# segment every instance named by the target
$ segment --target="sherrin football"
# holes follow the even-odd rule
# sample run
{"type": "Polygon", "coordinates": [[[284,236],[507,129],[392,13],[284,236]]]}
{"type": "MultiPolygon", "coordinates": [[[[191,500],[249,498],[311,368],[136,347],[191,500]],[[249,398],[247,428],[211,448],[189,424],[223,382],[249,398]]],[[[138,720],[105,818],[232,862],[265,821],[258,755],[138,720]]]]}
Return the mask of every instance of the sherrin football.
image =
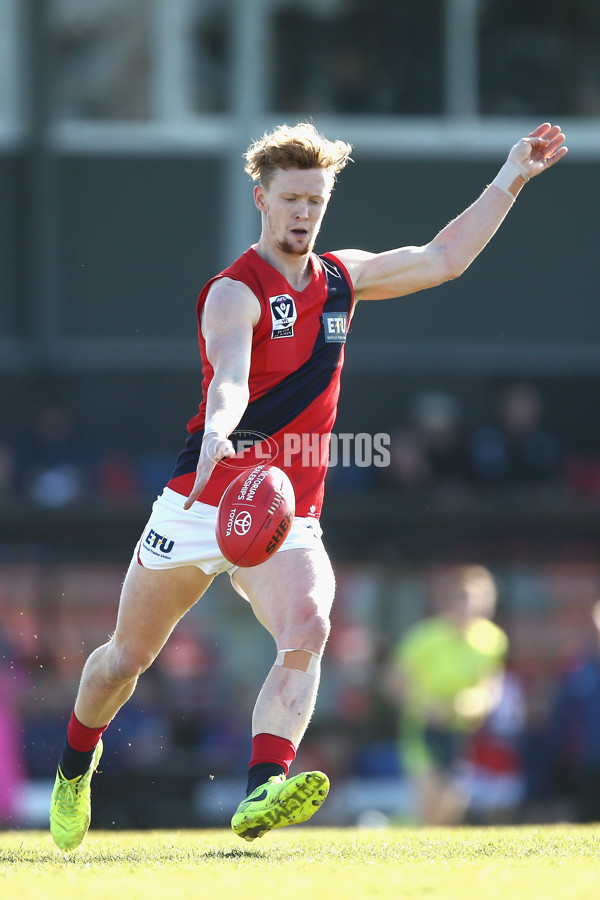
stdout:
{"type": "Polygon", "coordinates": [[[293,487],[287,475],[278,467],[268,464],[261,464],[241,472],[231,483],[223,494],[217,510],[216,536],[219,547],[226,559],[240,567],[256,566],[266,561],[283,544],[290,530],[295,514],[295,497],[293,487]]]}

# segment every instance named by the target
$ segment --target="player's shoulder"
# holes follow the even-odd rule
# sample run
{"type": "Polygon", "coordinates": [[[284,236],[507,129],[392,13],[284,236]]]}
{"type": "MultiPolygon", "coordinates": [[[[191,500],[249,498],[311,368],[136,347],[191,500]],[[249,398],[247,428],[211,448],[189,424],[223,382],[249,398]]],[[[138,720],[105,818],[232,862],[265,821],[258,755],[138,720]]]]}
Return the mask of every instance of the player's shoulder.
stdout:
{"type": "Polygon", "coordinates": [[[370,259],[377,254],[364,250],[356,248],[348,249],[346,249],[329,251],[331,254],[341,260],[346,264],[351,264],[357,261],[359,262],[370,259]]]}
{"type": "Polygon", "coordinates": [[[234,297],[242,297],[250,295],[254,296],[252,290],[245,282],[228,275],[222,275],[215,278],[211,284],[208,291],[207,297],[216,297],[220,299],[234,297]]]}
{"type": "Polygon", "coordinates": [[[352,283],[353,288],[356,286],[361,274],[364,264],[373,258],[376,254],[360,249],[344,249],[340,250],[330,251],[330,255],[339,261],[345,268],[352,283]]]}
{"type": "Polygon", "coordinates": [[[343,249],[330,251],[331,255],[342,262],[349,270],[354,267],[359,266],[365,262],[373,258],[376,254],[371,252],[359,249],[343,249]]]}
{"type": "Polygon", "coordinates": [[[248,285],[229,276],[224,276],[216,278],[208,289],[204,306],[204,313],[210,315],[213,310],[216,315],[221,316],[225,308],[229,318],[233,315],[249,319],[255,324],[260,317],[261,313],[260,301],[248,285]]]}

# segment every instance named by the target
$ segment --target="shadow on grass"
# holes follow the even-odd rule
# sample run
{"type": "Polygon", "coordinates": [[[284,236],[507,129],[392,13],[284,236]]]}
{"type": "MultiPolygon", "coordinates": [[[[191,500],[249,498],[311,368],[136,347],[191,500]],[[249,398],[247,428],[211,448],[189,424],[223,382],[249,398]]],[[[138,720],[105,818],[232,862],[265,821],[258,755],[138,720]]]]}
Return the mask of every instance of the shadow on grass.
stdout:
{"type": "Polygon", "coordinates": [[[164,864],[185,862],[200,863],[212,860],[262,860],[268,855],[263,850],[242,848],[225,849],[213,848],[167,848],[155,851],[144,848],[135,848],[124,850],[119,849],[102,851],[80,850],[63,853],[58,850],[43,851],[20,848],[13,850],[0,852],[0,865],[24,865],[39,866],[50,865],[54,867],[62,863],[66,866],[85,867],[96,865],[142,864],[157,863],[164,864]]]}
{"type": "Polygon", "coordinates": [[[198,858],[211,859],[251,859],[253,858],[262,859],[270,855],[265,852],[257,849],[253,850],[243,848],[224,851],[214,849],[205,851],[198,854],[198,858]]]}

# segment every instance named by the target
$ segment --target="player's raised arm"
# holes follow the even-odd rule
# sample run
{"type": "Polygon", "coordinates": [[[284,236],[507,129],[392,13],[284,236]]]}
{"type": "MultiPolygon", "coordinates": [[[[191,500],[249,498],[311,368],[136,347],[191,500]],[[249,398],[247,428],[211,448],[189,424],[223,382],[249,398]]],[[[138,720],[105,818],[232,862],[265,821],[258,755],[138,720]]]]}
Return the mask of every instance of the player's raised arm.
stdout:
{"type": "Polygon", "coordinates": [[[501,224],[521,189],[527,181],[554,165],[566,155],[565,137],[558,126],[544,123],[514,145],[506,161],[494,179],[473,204],[439,232],[431,242],[423,246],[409,246],[377,254],[354,250],[339,251],[336,255],[344,262],[352,278],[357,299],[374,300],[398,297],[443,283],[462,274],[483,249],[501,224]]]}
{"type": "Polygon", "coordinates": [[[229,279],[220,279],[210,288],[202,314],[202,331],[206,341],[206,355],[214,371],[207,396],[205,431],[199,458],[194,486],[184,505],[184,509],[189,509],[205,487],[216,464],[222,458],[235,456],[235,450],[228,437],[239,422],[247,406],[249,397],[248,380],[250,365],[253,328],[260,316],[260,306],[257,299],[247,286],[229,279]]]}

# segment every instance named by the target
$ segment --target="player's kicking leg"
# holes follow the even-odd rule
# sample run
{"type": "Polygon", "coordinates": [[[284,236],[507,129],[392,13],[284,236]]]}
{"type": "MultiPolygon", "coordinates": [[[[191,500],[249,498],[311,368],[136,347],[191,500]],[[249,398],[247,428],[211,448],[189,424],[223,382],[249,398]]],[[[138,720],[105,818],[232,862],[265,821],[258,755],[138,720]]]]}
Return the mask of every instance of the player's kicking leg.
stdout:
{"type": "Polygon", "coordinates": [[[282,551],[260,566],[250,569],[238,569],[234,575],[234,586],[251,602],[255,615],[273,636],[278,650],[276,660],[260,692],[253,714],[253,750],[249,768],[247,796],[238,806],[231,823],[236,834],[250,841],[275,828],[305,822],[320,808],[329,790],[329,779],[321,772],[306,772],[287,779],[287,774],[314,709],[320,675],[321,656],[329,631],[329,617],[335,586],[331,565],[320,541],[316,547],[282,551]]]}

